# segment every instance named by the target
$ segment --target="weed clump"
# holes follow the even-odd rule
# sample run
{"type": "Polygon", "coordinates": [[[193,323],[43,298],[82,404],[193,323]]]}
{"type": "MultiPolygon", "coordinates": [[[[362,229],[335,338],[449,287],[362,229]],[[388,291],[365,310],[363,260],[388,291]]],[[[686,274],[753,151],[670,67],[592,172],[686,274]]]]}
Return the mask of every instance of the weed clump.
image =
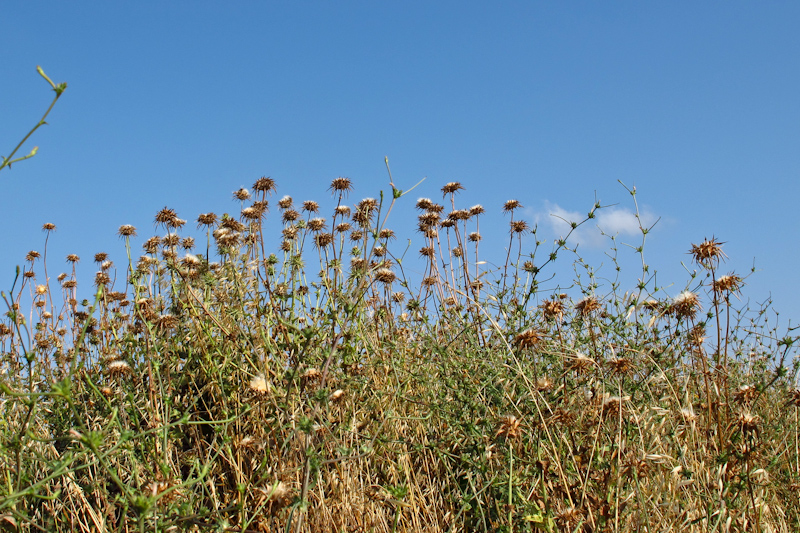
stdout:
{"type": "Polygon", "coordinates": [[[568,234],[544,253],[534,227],[518,217],[519,200],[509,200],[499,209],[510,218],[506,262],[490,269],[480,258],[480,217],[491,216],[483,206],[457,207],[464,185],[454,181],[442,187],[443,205],[423,197],[416,202],[421,276],[410,276],[386,218],[403,193],[392,184],[392,201],[370,198],[346,204],[354,185],[344,176],[331,181],[332,207],[282,196],[271,214],[268,200],[278,189],[272,177],[233,192],[239,215],[199,214],[196,237],[185,234],[187,222],[166,206],[154,216],[157,235],[144,240],[140,255],[134,251],[135,226],[120,226],[128,263],[118,270],[106,253],[98,253],[92,300],[79,298],[78,256],[67,256],[68,271],[49,282],[45,253],[31,251],[10,292],[2,294],[7,308],[0,325],[0,479],[0,520],[6,529],[62,531],[161,530],[300,531],[791,531],[800,528],[798,421],[800,397],[789,368],[797,336],[779,335],[767,307],[738,309],[729,297],[741,293],[745,280],[733,273],[716,276],[726,257],[715,238],[691,245],[690,256],[704,272],[673,297],[657,286],[645,261],[634,291],[625,291],[618,280],[603,287],[592,274],[564,289],[539,280],[561,252],[571,252],[568,234]],[[265,234],[268,219],[280,224],[277,237],[265,234]],[[534,235],[534,250],[524,250],[526,233],[534,235]]]}

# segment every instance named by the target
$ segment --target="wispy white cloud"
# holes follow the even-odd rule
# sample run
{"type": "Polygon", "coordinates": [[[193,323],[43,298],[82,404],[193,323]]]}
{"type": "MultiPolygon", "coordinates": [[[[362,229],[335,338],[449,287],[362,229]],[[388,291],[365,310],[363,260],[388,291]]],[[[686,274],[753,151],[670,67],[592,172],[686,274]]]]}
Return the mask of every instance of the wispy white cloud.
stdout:
{"type": "MultiPolygon", "coordinates": [[[[639,237],[641,232],[634,212],[629,209],[617,207],[608,207],[595,211],[595,218],[589,220],[573,231],[569,238],[569,243],[598,248],[609,245],[609,236],[626,237],[639,237]]],[[[565,237],[571,229],[571,223],[579,223],[586,219],[587,213],[567,210],[557,204],[546,202],[543,210],[531,214],[538,226],[550,233],[549,237],[556,238],[565,237]]],[[[658,217],[648,210],[644,210],[640,212],[641,225],[648,228],[654,224],[658,217]]]]}

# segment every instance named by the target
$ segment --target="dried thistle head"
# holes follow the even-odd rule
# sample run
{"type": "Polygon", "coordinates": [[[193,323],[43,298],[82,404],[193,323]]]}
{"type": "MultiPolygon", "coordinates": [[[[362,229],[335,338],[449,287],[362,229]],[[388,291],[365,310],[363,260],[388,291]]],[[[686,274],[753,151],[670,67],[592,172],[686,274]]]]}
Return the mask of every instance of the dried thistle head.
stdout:
{"type": "Polygon", "coordinates": [[[317,213],[319,209],[319,205],[318,203],[314,201],[308,200],[309,201],[304,201],[302,205],[302,210],[311,213],[317,213]]]}
{"type": "Polygon", "coordinates": [[[212,212],[208,212],[210,213],[200,214],[197,219],[198,227],[205,226],[209,227],[214,225],[217,221],[218,218],[216,214],[212,212]]]}
{"type": "Polygon", "coordinates": [[[759,416],[753,414],[747,411],[739,412],[737,419],[742,433],[746,434],[753,433],[757,436],[760,432],[761,420],[759,416]]]}
{"type": "Polygon", "coordinates": [[[580,312],[583,317],[587,316],[593,312],[601,309],[601,305],[595,296],[588,296],[578,301],[575,305],[575,309],[580,312]]]}
{"type": "Polygon", "coordinates": [[[729,274],[720,277],[715,280],[713,284],[713,288],[715,292],[737,292],[743,284],[743,280],[740,277],[733,274],[729,274]]]}
{"type": "Polygon", "coordinates": [[[118,235],[121,237],[136,237],[136,228],[131,225],[121,225],[118,230],[118,235]]]}
{"type": "Polygon", "coordinates": [[[427,198],[419,198],[416,203],[416,208],[418,209],[427,211],[434,204],[431,199],[427,198]]]}
{"type": "Polygon", "coordinates": [[[233,192],[233,198],[242,201],[248,200],[251,196],[250,192],[245,188],[241,188],[238,190],[233,192]]]}
{"type": "Polygon", "coordinates": [[[697,294],[687,290],[682,292],[674,298],[667,311],[681,318],[688,318],[693,319],[701,308],[698,295],[697,294]]]}
{"type": "Polygon", "coordinates": [[[511,199],[511,200],[506,201],[502,209],[504,213],[512,212],[516,209],[523,207],[519,201],[515,199],[511,199]]]}
{"type": "Polygon", "coordinates": [[[532,348],[541,342],[543,338],[542,332],[536,329],[530,328],[516,335],[514,339],[514,342],[519,349],[532,348]]]}
{"type": "Polygon", "coordinates": [[[562,302],[559,300],[544,300],[540,306],[542,310],[543,317],[547,320],[552,320],[556,319],[560,321],[563,318],[564,310],[562,302]]]}
{"type": "Polygon", "coordinates": [[[41,256],[41,254],[37,251],[32,251],[34,250],[30,251],[26,254],[26,260],[30,262],[33,262],[41,256]]]}
{"type": "Polygon", "coordinates": [[[737,403],[742,404],[751,402],[758,395],[758,391],[755,386],[749,385],[742,385],[733,395],[733,400],[737,403]]]}
{"type": "Polygon", "coordinates": [[[568,370],[573,370],[579,373],[581,373],[592,367],[597,365],[596,361],[593,359],[578,351],[575,356],[568,359],[564,366],[568,370]]]}
{"type": "Polygon", "coordinates": [[[722,250],[721,245],[725,243],[718,241],[713,237],[709,240],[707,239],[698,245],[692,244],[689,254],[691,255],[696,263],[706,268],[712,268],[727,257],[722,250]]]}
{"type": "Polygon", "coordinates": [[[478,232],[472,232],[468,235],[468,239],[470,242],[474,242],[476,243],[482,240],[482,235],[478,232]]]}
{"type": "Polygon", "coordinates": [[[476,204],[469,209],[469,212],[471,216],[478,216],[485,213],[485,210],[483,206],[479,204],[476,204]]]}
{"type": "Polygon", "coordinates": [[[326,223],[325,219],[320,217],[316,217],[309,220],[308,225],[309,230],[317,232],[320,231],[326,227],[326,223]]]}
{"type": "Polygon", "coordinates": [[[320,233],[314,236],[314,243],[317,248],[321,249],[325,248],[329,246],[334,242],[334,238],[333,234],[329,233],[320,233]]]}
{"type": "Polygon", "coordinates": [[[374,276],[376,280],[387,285],[392,283],[396,280],[397,276],[391,269],[387,268],[380,268],[375,271],[374,276]]]}
{"type": "Polygon", "coordinates": [[[449,194],[453,194],[460,190],[464,190],[464,187],[458,182],[449,182],[441,189],[443,193],[443,197],[449,194]]]}
{"type": "Polygon", "coordinates": [[[163,224],[165,225],[169,223],[173,220],[178,218],[175,210],[167,207],[165,207],[156,214],[155,219],[155,224],[163,224]]]}
{"type": "Polygon", "coordinates": [[[345,195],[351,191],[352,191],[352,185],[351,180],[345,177],[338,177],[333,180],[331,184],[330,189],[334,194],[338,192],[343,195],[345,195]]]}
{"type": "Polygon", "coordinates": [[[522,220],[510,221],[510,233],[520,235],[527,233],[529,231],[529,227],[528,223],[522,220]]]}
{"type": "Polygon", "coordinates": [[[266,177],[262,176],[252,185],[253,190],[264,193],[271,193],[276,189],[276,185],[274,180],[270,177],[266,177]]]}
{"type": "Polygon", "coordinates": [[[80,260],[79,256],[75,254],[70,254],[66,256],[66,261],[70,263],[75,264],[79,262],[80,260]]]}
{"type": "Polygon", "coordinates": [[[286,195],[278,201],[278,206],[282,209],[289,209],[293,207],[293,200],[290,196],[286,195]]]}
{"type": "Polygon", "coordinates": [[[271,391],[271,386],[263,374],[260,374],[255,376],[250,380],[249,385],[250,390],[259,395],[268,395],[271,391]]]}
{"type": "Polygon", "coordinates": [[[43,231],[49,232],[52,231],[56,230],[56,225],[52,223],[44,223],[42,227],[43,231]]]}
{"type": "Polygon", "coordinates": [[[521,420],[514,416],[510,415],[501,418],[498,423],[498,427],[494,434],[494,438],[502,437],[506,439],[512,439],[520,437],[522,433],[520,428],[521,424],[521,420]]]}

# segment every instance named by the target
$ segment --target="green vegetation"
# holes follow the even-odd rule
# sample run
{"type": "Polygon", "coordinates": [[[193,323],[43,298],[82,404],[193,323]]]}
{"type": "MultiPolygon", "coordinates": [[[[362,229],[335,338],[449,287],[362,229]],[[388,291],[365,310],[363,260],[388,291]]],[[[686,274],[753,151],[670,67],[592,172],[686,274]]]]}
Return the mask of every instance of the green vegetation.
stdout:
{"type": "Polygon", "coordinates": [[[639,285],[626,293],[620,280],[601,281],[577,254],[575,285],[566,291],[539,281],[571,250],[568,237],[545,250],[539,239],[529,251],[521,236],[536,232],[516,216],[521,204],[511,199],[502,208],[509,222],[508,254],[501,266],[490,269],[480,256],[482,206],[458,208],[459,182],[443,186],[443,203],[420,199],[417,226],[425,275],[413,283],[398,257],[388,215],[403,195],[390,180],[392,199],[366,199],[348,206],[349,179],[333,179],[329,218],[321,218],[318,203],[282,197],[268,213],[275,182],[265,177],[233,194],[241,209],[237,216],[200,214],[196,241],[173,209],[163,208],[154,219],[161,236],[146,239],[141,257],[130,247],[135,227],[119,227],[127,253],[126,265],[116,269],[106,254],[96,254],[95,298],[81,301],[77,283],[78,256],[67,256],[71,271],[49,278],[45,247],[55,225],[47,223],[43,253],[31,251],[10,290],[2,294],[7,310],[0,323],[0,527],[12,531],[796,531],[800,526],[800,442],[792,331],[779,334],[769,307],[742,310],[734,306],[745,281],[735,274],[721,275],[722,243],[712,238],[690,248],[699,272],[676,298],[659,288],[643,254],[648,228],[642,227],[639,285]],[[280,249],[264,231],[267,216],[281,219],[280,249]]]}

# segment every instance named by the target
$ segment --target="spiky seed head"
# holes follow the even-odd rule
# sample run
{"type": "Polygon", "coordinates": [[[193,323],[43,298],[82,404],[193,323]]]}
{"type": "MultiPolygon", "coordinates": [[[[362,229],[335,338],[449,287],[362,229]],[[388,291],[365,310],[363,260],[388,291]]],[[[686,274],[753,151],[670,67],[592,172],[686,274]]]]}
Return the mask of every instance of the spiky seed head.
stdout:
{"type": "Polygon", "coordinates": [[[387,251],[385,247],[381,246],[375,246],[374,250],[373,251],[373,255],[376,257],[381,257],[385,256],[387,251]]]}
{"type": "Polygon", "coordinates": [[[70,263],[75,264],[79,262],[80,260],[79,256],[75,254],[70,254],[66,256],[66,261],[70,263]]]}
{"type": "Polygon", "coordinates": [[[72,289],[76,287],[77,287],[77,281],[73,279],[68,279],[62,282],[62,287],[66,289],[72,289]]]}
{"type": "Polygon", "coordinates": [[[45,285],[37,285],[35,289],[36,296],[37,295],[43,295],[47,293],[47,286],[45,285]]]}
{"type": "Polygon", "coordinates": [[[26,260],[30,262],[33,262],[41,256],[41,254],[37,251],[29,251],[26,255],[26,260]]]}
{"type": "Polygon", "coordinates": [[[510,233],[520,235],[527,233],[529,231],[529,227],[528,223],[522,220],[510,221],[510,233]]]}
{"type": "Polygon", "coordinates": [[[720,277],[715,280],[713,284],[713,289],[717,292],[735,292],[739,290],[743,284],[743,281],[740,277],[733,274],[729,274],[720,277]]]}
{"type": "Polygon", "coordinates": [[[669,312],[679,317],[694,318],[697,313],[701,308],[698,295],[697,294],[687,290],[677,295],[673,300],[669,308],[669,312]]]}
{"type": "Polygon", "coordinates": [[[127,362],[120,360],[112,360],[107,364],[106,369],[110,375],[126,376],[132,374],[132,370],[130,366],[127,362]]]}
{"type": "Polygon", "coordinates": [[[416,208],[422,210],[427,210],[433,205],[434,205],[431,199],[427,198],[419,198],[416,203],[416,208]]]}
{"type": "Polygon", "coordinates": [[[319,233],[314,237],[314,242],[317,248],[321,249],[325,248],[329,246],[334,242],[334,238],[333,234],[329,233],[319,233]]]}
{"type": "Polygon", "coordinates": [[[587,296],[575,304],[575,308],[580,312],[582,316],[587,316],[591,313],[601,308],[599,301],[593,296],[587,296]]]}
{"type": "Polygon", "coordinates": [[[284,209],[288,209],[292,208],[293,204],[293,200],[291,196],[286,195],[278,201],[278,204],[279,208],[284,209]]]}
{"type": "Polygon", "coordinates": [[[177,217],[176,210],[166,207],[165,207],[156,214],[155,220],[156,224],[167,224],[177,217]]]}
{"type": "Polygon", "coordinates": [[[113,262],[110,260],[105,260],[100,266],[102,271],[108,271],[112,266],[113,268],[113,262]]]}
{"type": "Polygon", "coordinates": [[[462,257],[463,253],[463,251],[461,247],[460,246],[452,249],[452,252],[453,256],[458,258],[462,257]]]}
{"type": "Polygon", "coordinates": [[[520,428],[521,424],[521,420],[514,416],[503,416],[498,423],[498,429],[495,431],[494,438],[502,437],[506,439],[512,439],[520,437],[522,433],[520,428]]]}
{"type": "Polygon", "coordinates": [[[283,223],[287,223],[296,221],[300,216],[298,212],[292,209],[288,209],[283,212],[282,217],[283,223]]]}
{"type": "Polygon", "coordinates": [[[212,226],[216,223],[218,218],[216,214],[212,212],[199,215],[197,219],[198,224],[198,228],[202,226],[212,226]]]}
{"type": "Polygon", "coordinates": [[[453,194],[460,190],[464,190],[464,187],[458,182],[449,182],[441,189],[443,193],[443,197],[449,194],[453,194]]]}
{"type": "Polygon", "coordinates": [[[186,220],[176,217],[166,223],[166,225],[170,228],[174,229],[178,229],[182,227],[186,224],[186,220]]]}
{"type": "Polygon", "coordinates": [[[394,240],[396,237],[395,233],[393,230],[384,228],[380,231],[379,236],[380,239],[389,240],[394,240]]]}
{"type": "Polygon", "coordinates": [[[326,222],[324,218],[317,217],[312,219],[308,221],[308,228],[312,231],[320,231],[325,228],[326,222]]]}
{"type": "Polygon", "coordinates": [[[310,201],[304,201],[302,206],[302,210],[311,213],[317,213],[319,209],[319,205],[317,202],[308,200],[310,201]]]}
{"type": "Polygon", "coordinates": [[[352,185],[351,180],[345,177],[339,177],[334,179],[331,183],[330,190],[334,193],[339,192],[343,194],[349,193],[352,189],[352,185]]]}
{"type": "Polygon", "coordinates": [[[182,264],[188,267],[195,267],[200,265],[201,263],[200,259],[196,255],[190,254],[186,254],[181,260],[182,264]]]}
{"type": "Polygon", "coordinates": [[[270,177],[266,177],[262,176],[252,185],[253,190],[264,193],[269,193],[273,192],[276,188],[276,184],[274,180],[270,177]]]}
{"type": "Polygon", "coordinates": [[[241,214],[242,218],[248,220],[256,220],[260,219],[263,213],[254,207],[250,206],[242,209],[241,214]]]}
{"type": "Polygon", "coordinates": [[[233,198],[242,201],[248,200],[251,196],[250,192],[245,188],[241,188],[238,190],[233,192],[233,198]]]}
{"type": "Polygon", "coordinates": [[[442,221],[441,220],[440,227],[445,228],[447,228],[445,229],[455,226],[455,221],[454,221],[450,219],[446,219],[442,221]]]}
{"type": "Polygon", "coordinates": [[[61,273],[57,276],[57,280],[60,282],[62,282],[67,278],[67,274],[65,273],[61,273]]]}
{"type": "Polygon", "coordinates": [[[271,390],[270,383],[266,379],[263,374],[260,374],[255,376],[250,380],[249,384],[249,388],[256,393],[264,395],[268,394],[271,390]]]}
{"type": "Polygon", "coordinates": [[[350,236],[350,240],[354,242],[360,241],[364,236],[364,232],[360,230],[355,230],[351,232],[350,236]]]}
{"type": "Polygon", "coordinates": [[[469,210],[456,210],[451,212],[447,215],[448,219],[455,221],[464,220],[468,220],[471,216],[469,210]]]}
{"type": "Polygon", "coordinates": [[[506,201],[503,207],[503,211],[504,213],[513,212],[514,210],[522,207],[521,203],[517,200],[514,199],[506,201]]]}
{"type": "Polygon", "coordinates": [[[432,247],[422,247],[419,252],[421,256],[425,257],[432,258],[435,256],[435,249],[432,247]]]}
{"type": "Polygon", "coordinates": [[[536,346],[543,338],[542,332],[535,329],[528,329],[516,335],[514,341],[518,348],[521,349],[530,348],[536,346]]]}
{"type": "Polygon", "coordinates": [[[121,237],[131,237],[136,236],[136,228],[131,225],[121,225],[118,230],[118,235],[121,237]]]}
{"type": "Polygon", "coordinates": [[[162,245],[170,247],[178,246],[180,242],[180,237],[175,234],[168,234],[162,238],[162,245]]]}
{"type": "Polygon", "coordinates": [[[727,257],[722,250],[721,245],[725,243],[718,241],[713,237],[704,241],[698,245],[692,244],[689,254],[693,256],[694,261],[705,268],[711,268],[727,257]]]}
{"type": "Polygon", "coordinates": [[[335,214],[339,216],[347,217],[350,216],[351,210],[350,206],[346,206],[340,205],[335,208],[335,214]]]}
{"type": "Polygon", "coordinates": [[[348,223],[344,222],[339,224],[335,228],[337,233],[344,233],[350,230],[352,226],[348,223]]]}
{"type": "Polygon", "coordinates": [[[187,237],[183,239],[182,238],[180,245],[184,250],[189,250],[195,247],[195,239],[192,237],[187,237]]]}
{"type": "Polygon", "coordinates": [[[42,227],[43,231],[48,231],[46,232],[53,231],[56,229],[56,225],[52,223],[45,223],[42,227]]]}
{"type": "Polygon", "coordinates": [[[376,280],[387,285],[393,283],[396,279],[396,275],[391,269],[387,268],[380,268],[376,270],[374,275],[376,280]]]}
{"type": "Polygon", "coordinates": [[[96,263],[101,263],[105,261],[108,257],[108,253],[101,252],[96,254],[95,253],[94,260],[96,263]]]}
{"type": "Polygon", "coordinates": [[[472,206],[469,210],[471,216],[478,216],[485,213],[485,210],[483,206],[479,204],[475,204],[477,205],[472,206]]]}
{"type": "Polygon", "coordinates": [[[758,389],[752,385],[742,385],[733,395],[733,400],[736,402],[741,404],[750,402],[757,397],[758,393],[758,389]]]}
{"type": "Polygon", "coordinates": [[[478,232],[471,232],[468,236],[468,240],[471,242],[476,242],[476,243],[482,240],[482,235],[478,232]]]}

